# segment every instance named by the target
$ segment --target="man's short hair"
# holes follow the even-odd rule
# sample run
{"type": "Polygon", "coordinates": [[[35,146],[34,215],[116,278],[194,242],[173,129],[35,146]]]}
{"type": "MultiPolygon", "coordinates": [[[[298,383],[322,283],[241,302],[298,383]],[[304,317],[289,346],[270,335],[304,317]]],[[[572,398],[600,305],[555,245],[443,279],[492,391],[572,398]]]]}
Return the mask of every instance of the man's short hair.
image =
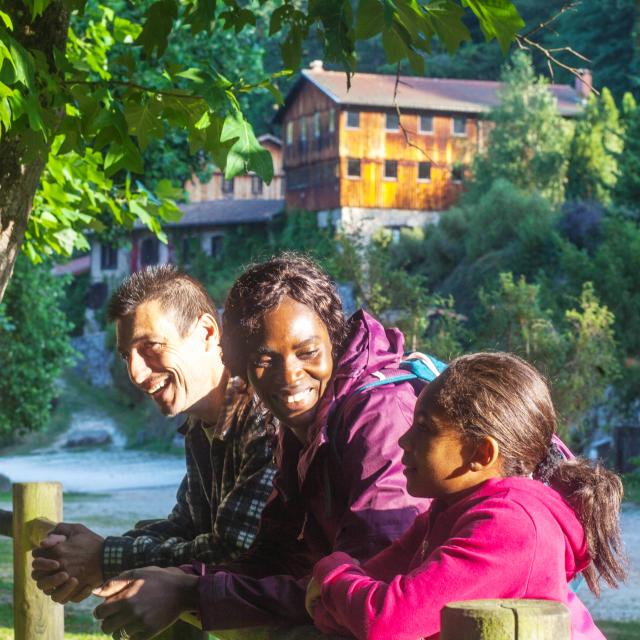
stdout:
{"type": "Polygon", "coordinates": [[[202,284],[187,274],[170,264],[147,267],[128,276],[113,294],[108,305],[107,313],[109,321],[117,321],[134,313],[141,304],[151,301],[158,301],[163,312],[172,313],[179,334],[184,336],[198,319],[205,313],[211,314],[219,325],[219,320],[215,304],[202,284]]]}

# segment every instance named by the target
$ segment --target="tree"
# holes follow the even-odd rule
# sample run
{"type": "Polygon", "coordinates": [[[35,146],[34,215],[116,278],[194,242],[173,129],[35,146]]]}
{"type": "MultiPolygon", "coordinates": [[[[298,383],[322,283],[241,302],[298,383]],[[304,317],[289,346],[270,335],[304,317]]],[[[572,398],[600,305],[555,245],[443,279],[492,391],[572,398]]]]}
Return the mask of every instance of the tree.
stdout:
{"type": "Polygon", "coordinates": [[[600,96],[591,95],[588,103],[577,123],[571,144],[568,174],[567,197],[574,199],[596,200],[606,205],[610,202],[612,190],[616,183],[618,167],[618,157],[621,153],[623,144],[622,131],[617,107],[610,91],[604,87],[600,96]]]}
{"type": "Polygon", "coordinates": [[[473,171],[473,179],[468,188],[472,198],[486,192],[496,178],[504,178],[519,188],[532,193],[537,192],[552,202],[559,203],[563,201],[567,166],[566,160],[571,126],[559,115],[555,98],[549,91],[544,80],[535,76],[530,57],[522,52],[512,56],[512,63],[505,68],[502,77],[505,86],[499,91],[500,103],[488,116],[494,124],[490,131],[485,152],[476,156],[473,171]]]}
{"type": "MultiPolygon", "coordinates": [[[[281,100],[274,75],[256,83],[223,73],[206,59],[191,68],[164,59],[172,34],[186,24],[193,34],[239,33],[248,25],[255,24],[258,4],[243,6],[232,0],[217,4],[206,0],[157,0],[150,3],[140,23],[118,16],[112,9],[84,0],[6,0],[0,14],[0,296],[7,285],[16,255],[29,229],[33,257],[44,251],[68,253],[82,244],[80,231],[101,224],[94,215],[78,214],[78,202],[101,191],[105,213],[119,224],[131,225],[138,218],[158,231],[161,220],[177,215],[167,199],[155,200],[137,181],[126,176],[143,172],[141,153],[153,139],[162,139],[168,126],[187,131],[191,151],[204,150],[229,178],[251,169],[268,182],[273,172],[270,154],[260,147],[238,99],[262,87],[281,100]],[[85,160],[91,164],[99,187],[77,182],[71,172],[57,172],[56,196],[31,214],[44,166],[55,160],[59,167],[85,160]],[[139,78],[134,53],[141,50],[156,61],[154,77],[139,78]],[[49,242],[49,224],[55,239],[49,242]]],[[[420,4],[407,0],[360,0],[354,13],[350,0],[314,0],[301,8],[291,0],[263,8],[270,12],[269,33],[281,42],[282,74],[299,69],[303,43],[311,36],[320,38],[326,61],[338,63],[351,73],[356,68],[355,41],[381,35],[388,62],[397,63],[406,58],[418,73],[424,70],[424,57],[434,37],[441,39],[450,53],[471,36],[462,17],[473,14],[487,40],[496,38],[505,53],[523,23],[514,5],[507,0],[465,0],[420,4]]]]}
{"type": "Polygon", "coordinates": [[[10,443],[21,433],[41,428],[47,422],[52,401],[56,393],[56,380],[61,372],[71,361],[73,352],[69,345],[68,334],[70,327],[65,315],[60,307],[65,291],[64,279],[51,275],[48,270],[32,266],[24,255],[17,260],[14,276],[3,301],[0,305],[0,367],[2,371],[0,378],[0,444],[10,443]]]}
{"type": "Polygon", "coordinates": [[[619,174],[614,194],[614,199],[616,203],[633,211],[638,216],[640,197],[640,108],[637,108],[626,117],[626,128],[624,136],[624,147],[619,159],[619,174]]]}
{"type": "Polygon", "coordinates": [[[523,276],[516,281],[511,273],[501,273],[497,286],[480,292],[480,304],[476,324],[478,328],[474,346],[479,350],[498,349],[516,353],[536,366],[549,379],[553,398],[560,424],[560,433],[566,437],[570,429],[579,430],[584,428],[583,420],[587,411],[602,400],[605,389],[614,379],[619,368],[613,329],[613,314],[598,301],[591,283],[584,283],[577,308],[566,310],[563,322],[555,322],[551,312],[541,305],[540,285],[528,283],[523,276]]]}

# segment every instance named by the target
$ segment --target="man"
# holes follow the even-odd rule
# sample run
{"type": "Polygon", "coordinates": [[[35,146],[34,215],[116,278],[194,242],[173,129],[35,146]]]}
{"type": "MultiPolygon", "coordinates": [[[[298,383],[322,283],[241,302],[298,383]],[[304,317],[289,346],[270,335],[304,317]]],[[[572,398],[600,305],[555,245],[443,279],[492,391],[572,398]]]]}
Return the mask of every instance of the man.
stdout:
{"type": "Polygon", "coordinates": [[[58,602],[78,601],[88,596],[92,589],[125,570],[145,566],[176,566],[197,559],[208,564],[229,561],[248,548],[254,540],[262,510],[271,490],[275,469],[272,463],[272,446],[275,442],[277,422],[263,407],[243,382],[230,377],[221,360],[219,323],[214,303],[200,283],[168,264],[132,274],[120,286],[110,301],[107,316],[116,323],[117,349],[126,363],[131,381],[152,398],[164,415],[171,416],[183,413],[188,417],[179,431],[185,435],[187,473],[178,491],[176,506],[166,519],[144,523],[121,536],[103,538],[83,525],[60,523],[34,552],[33,576],[40,588],[58,602]]]}

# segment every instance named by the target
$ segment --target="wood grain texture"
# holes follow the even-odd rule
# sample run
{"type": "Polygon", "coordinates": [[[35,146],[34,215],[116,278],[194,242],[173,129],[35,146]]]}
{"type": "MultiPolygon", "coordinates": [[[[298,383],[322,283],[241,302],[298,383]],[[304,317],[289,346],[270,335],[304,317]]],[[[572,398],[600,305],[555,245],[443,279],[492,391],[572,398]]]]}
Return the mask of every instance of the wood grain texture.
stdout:
{"type": "Polygon", "coordinates": [[[570,640],[570,615],[566,606],[558,602],[543,600],[480,600],[452,603],[442,609],[440,640],[570,640]]]}
{"type": "Polygon", "coordinates": [[[62,521],[62,484],[55,482],[48,483],[18,483],[13,485],[13,526],[14,548],[14,621],[15,640],[63,640],[64,634],[63,606],[55,603],[38,589],[31,577],[31,550],[50,529],[54,522],[62,521]]]}

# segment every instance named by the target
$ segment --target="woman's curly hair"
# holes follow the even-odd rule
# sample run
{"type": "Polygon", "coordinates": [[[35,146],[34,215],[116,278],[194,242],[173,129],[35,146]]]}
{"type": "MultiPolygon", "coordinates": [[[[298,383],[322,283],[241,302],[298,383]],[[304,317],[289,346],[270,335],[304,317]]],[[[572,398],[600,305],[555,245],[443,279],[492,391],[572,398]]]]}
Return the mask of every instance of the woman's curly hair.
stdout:
{"type": "Polygon", "coordinates": [[[260,330],[262,319],[267,312],[279,305],[285,295],[312,309],[326,326],[332,344],[334,359],[340,356],[347,336],[349,323],[344,313],[336,287],[327,274],[310,258],[293,252],[285,252],[264,262],[250,265],[233,285],[226,299],[223,316],[222,347],[224,362],[231,374],[247,378],[248,353],[253,336],[260,330]]]}

